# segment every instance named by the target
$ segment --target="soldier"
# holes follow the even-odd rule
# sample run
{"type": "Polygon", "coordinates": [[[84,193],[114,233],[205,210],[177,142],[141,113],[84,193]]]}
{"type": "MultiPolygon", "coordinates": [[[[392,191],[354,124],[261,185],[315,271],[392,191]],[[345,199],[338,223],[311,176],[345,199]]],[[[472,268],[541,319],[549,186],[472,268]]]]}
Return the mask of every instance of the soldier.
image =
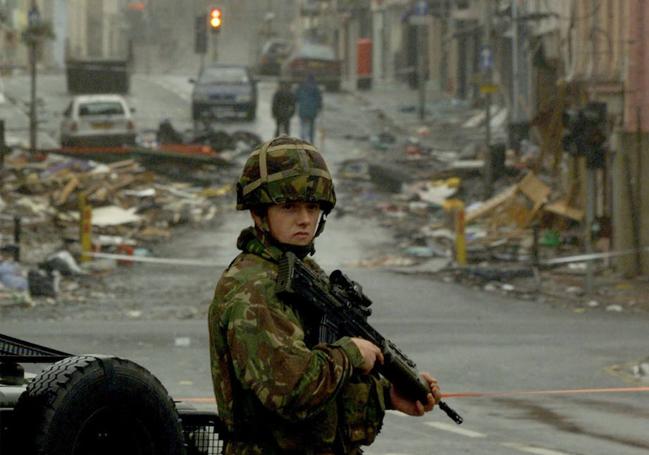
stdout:
{"type": "Polygon", "coordinates": [[[297,304],[282,302],[275,293],[279,259],[284,252],[292,251],[317,273],[323,273],[309,255],[314,253],[313,239],[323,231],[326,217],[334,206],[336,200],[331,176],[323,159],[315,147],[299,139],[283,136],[261,145],[248,159],[237,187],[237,210],[250,210],[254,225],[241,232],[236,245],[242,251],[225,271],[217,285],[209,313],[211,369],[218,410],[228,429],[225,454],[360,454],[362,445],[371,445],[380,429],[386,409],[396,409],[410,415],[421,415],[431,410],[441,397],[436,380],[426,373],[422,375],[432,389],[426,404],[405,399],[388,381],[372,371],[375,363],[384,361],[380,349],[365,339],[344,337],[331,344],[307,342],[305,335],[307,319],[297,304]]]}

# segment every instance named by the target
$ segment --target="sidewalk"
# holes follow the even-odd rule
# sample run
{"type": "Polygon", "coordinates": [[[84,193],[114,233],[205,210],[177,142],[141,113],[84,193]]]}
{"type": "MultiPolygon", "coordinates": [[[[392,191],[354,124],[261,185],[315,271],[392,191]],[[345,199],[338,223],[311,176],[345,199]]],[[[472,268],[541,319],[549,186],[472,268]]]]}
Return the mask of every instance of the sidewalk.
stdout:
{"type": "MultiPolygon", "coordinates": [[[[418,89],[412,89],[406,83],[383,80],[374,82],[370,90],[360,90],[356,88],[355,81],[345,81],[342,88],[366,105],[368,109],[384,115],[386,126],[398,133],[418,138],[422,145],[436,149],[461,151],[467,145],[484,141],[484,125],[477,124],[470,127],[463,127],[469,120],[485,111],[472,107],[467,101],[454,98],[438,91],[427,89],[424,98],[424,118],[420,119],[420,95],[418,89]]],[[[503,133],[494,128],[494,135],[497,137],[503,133]]]]}
{"type": "MultiPolygon", "coordinates": [[[[20,106],[12,94],[7,92],[3,79],[0,77],[0,120],[3,120],[5,124],[5,142],[10,147],[16,147],[25,149],[29,149],[29,121],[28,106],[20,106]]],[[[48,134],[39,129],[37,139],[38,146],[52,148],[58,146],[58,143],[48,134]]]]}

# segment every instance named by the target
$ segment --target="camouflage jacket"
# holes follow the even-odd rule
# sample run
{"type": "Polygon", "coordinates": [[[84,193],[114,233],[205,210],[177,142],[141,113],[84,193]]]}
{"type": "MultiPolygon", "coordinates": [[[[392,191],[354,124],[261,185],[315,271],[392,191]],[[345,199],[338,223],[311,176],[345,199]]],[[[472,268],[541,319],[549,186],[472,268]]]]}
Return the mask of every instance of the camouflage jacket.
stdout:
{"type": "MultiPolygon", "coordinates": [[[[296,453],[307,454],[360,453],[359,447],[373,441],[381,427],[390,383],[373,375],[363,375],[354,371],[364,362],[360,352],[350,338],[343,338],[331,345],[319,344],[310,349],[305,345],[303,322],[294,308],[279,300],[275,293],[275,284],[278,271],[277,261],[283,252],[264,241],[253,227],[242,232],[237,245],[242,251],[224,272],[216,287],[213,301],[209,309],[209,322],[211,369],[218,411],[231,433],[226,454],[272,454],[296,453]]],[[[305,260],[310,266],[319,270],[313,260],[305,260]]]]}

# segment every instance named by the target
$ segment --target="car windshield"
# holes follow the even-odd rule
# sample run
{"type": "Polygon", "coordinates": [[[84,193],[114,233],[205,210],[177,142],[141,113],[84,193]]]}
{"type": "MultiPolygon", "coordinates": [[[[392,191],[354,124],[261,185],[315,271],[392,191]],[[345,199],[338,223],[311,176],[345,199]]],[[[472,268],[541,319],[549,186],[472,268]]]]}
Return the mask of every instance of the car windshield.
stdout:
{"type": "Polygon", "coordinates": [[[79,116],[81,117],[85,116],[104,115],[120,115],[124,114],[124,109],[121,103],[117,101],[99,101],[95,102],[85,103],[79,106],[79,116]]]}
{"type": "Polygon", "coordinates": [[[290,47],[290,42],[274,41],[272,42],[267,42],[262,50],[262,54],[284,54],[288,51],[290,47]]]}
{"type": "Polygon", "coordinates": [[[203,84],[209,84],[220,83],[227,84],[248,83],[248,75],[244,68],[230,67],[232,68],[224,67],[222,68],[208,68],[203,71],[198,81],[203,84]]]}
{"type": "Polygon", "coordinates": [[[325,60],[335,60],[335,55],[333,49],[327,46],[320,45],[316,44],[303,44],[300,48],[295,55],[300,58],[305,58],[325,60]]]}

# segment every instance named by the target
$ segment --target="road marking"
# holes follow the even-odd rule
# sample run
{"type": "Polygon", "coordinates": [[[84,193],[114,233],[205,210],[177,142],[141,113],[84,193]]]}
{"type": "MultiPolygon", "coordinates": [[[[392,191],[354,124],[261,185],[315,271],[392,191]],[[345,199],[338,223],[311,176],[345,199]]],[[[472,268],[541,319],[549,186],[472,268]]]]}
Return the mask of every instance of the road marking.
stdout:
{"type": "Polygon", "coordinates": [[[515,443],[501,443],[502,446],[510,448],[524,452],[533,454],[538,455],[569,455],[568,453],[547,449],[541,447],[529,446],[523,444],[515,443]]]}
{"type": "Polygon", "coordinates": [[[474,438],[483,438],[487,436],[485,434],[457,427],[456,425],[439,422],[425,422],[424,424],[431,427],[441,430],[450,432],[462,435],[467,437],[474,438]]]}

